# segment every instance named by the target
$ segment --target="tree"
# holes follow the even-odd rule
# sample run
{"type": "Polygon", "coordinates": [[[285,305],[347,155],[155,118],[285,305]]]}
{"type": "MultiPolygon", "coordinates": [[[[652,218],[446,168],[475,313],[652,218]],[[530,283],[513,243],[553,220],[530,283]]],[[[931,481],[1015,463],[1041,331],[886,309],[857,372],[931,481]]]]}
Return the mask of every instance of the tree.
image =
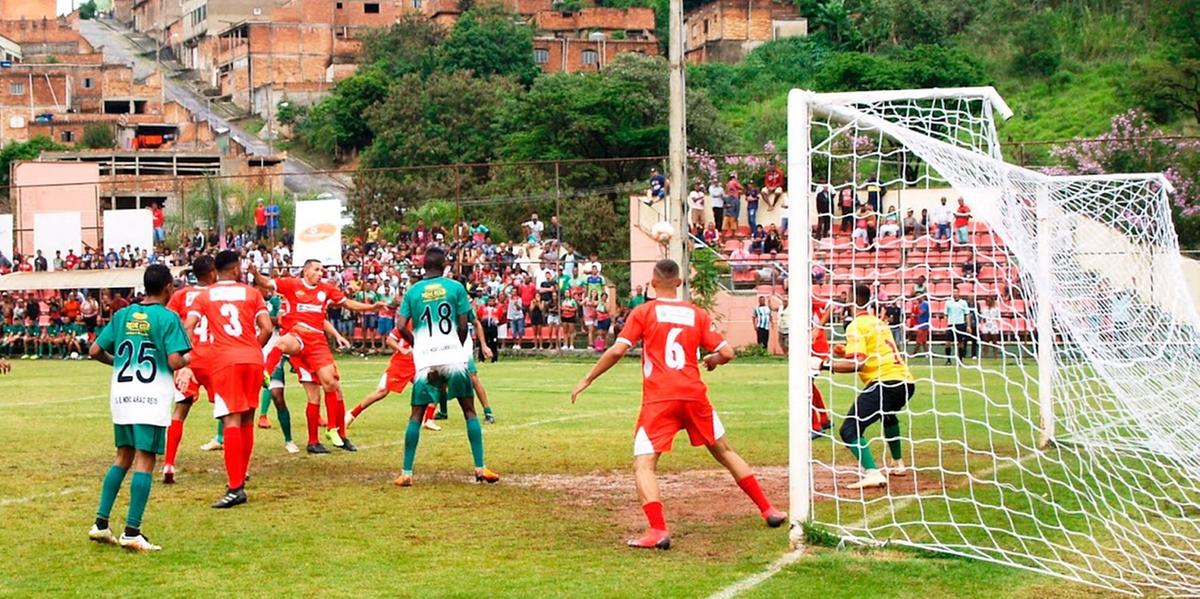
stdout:
{"type": "Polygon", "coordinates": [[[423,16],[414,14],[406,14],[400,21],[385,29],[374,30],[365,35],[360,60],[362,64],[373,66],[391,78],[396,78],[413,72],[426,76],[437,69],[439,48],[446,38],[446,29],[423,16]]]}
{"type": "Polygon", "coordinates": [[[1046,76],[1054,74],[1058,69],[1062,61],[1062,57],[1053,21],[1053,14],[1049,12],[1040,12],[1021,20],[1013,37],[1013,43],[1016,49],[1012,62],[1012,68],[1016,74],[1031,74],[1046,76]]]}
{"type": "Polygon", "coordinates": [[[1200,124],[1200,60],[1191,58],[1173,60],[1158,58],[1136,65],[1127,90],[1136,103],[1145,109],[1159,122],[1170,122],[1180,110],[1189,114],[1200,124]]]}
{"type": "Polygon", "coordinates": [[[493,75],[509,76],[526,86],[530,85],[540,72],[533,58],[533,32],[530,26],[517,22],[504,8],[497,5],[486,5],[463,13],[441,47],[439,64],[442,70],[449,71],[463,70],[472,72],[481,77],[493,75]]]}
{"type": "Polygon", "coordinates": [[[6,186],[10,185],[10,171],[11,163],[15,161],[32,160],[37,158],[45,151],[61,151],[67,148],[55,142],[50,137],[38,135],[25,142],[12,142],[0,149],[0,185],[6,186]]]}
{"type": "Polygon", "coordinates": [[[86,126],[82,134],[81,143],[84,147],[91,149],[100,149],[113,148],[116,144],[116,140],[111,126],[105,123],[93,123],[86,126]]]}
{"type": "Polygon", "coordinates": [[[339,83],[332,93],[311,110],[308,117],[300,125],[298,131],[307,146],[333,154],[338,150],[357,150],[367,147],[373,139],[372,131],[363,116],[367,109],[384,99],[388,93],[388,79],[378,68],[367,67],[339,83]]]}
{"type": "Polygon", "coordinates": [[[79,12],[79,18],[82,20],[90,20],[95,18],[98,11],[98,8],[95,0],[89,0],[79,6],[78,10],[79,12]]]}

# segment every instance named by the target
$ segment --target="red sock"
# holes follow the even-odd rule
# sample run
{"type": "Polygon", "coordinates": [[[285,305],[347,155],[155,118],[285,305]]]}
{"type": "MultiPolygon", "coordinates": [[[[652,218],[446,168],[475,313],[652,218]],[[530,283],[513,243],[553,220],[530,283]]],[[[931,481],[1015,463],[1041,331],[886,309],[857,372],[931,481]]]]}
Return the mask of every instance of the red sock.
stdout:
{"type": "Polygon", "coordinates": [[[175,461],[178,449],[181,442],[183,431],[183,421],[178,419],[172,419],[167,432],[167,443],[164,461],[164,466],[174,466],[175,461]]]}
{"type": "Polygon", "coordinates": [[[318,435],[320,423],[320,408],[318,403],[306,403],[306,417],[308,433],[308,444],[310,445],[318,443],[318,435]]]}
{"type": "Polygon", "coordinates": [[[351,415],[355,418],[357,418],[365,408],[365,406],[361,404],[357,404],[354,408],[351,409],[351,415]]]}
{"type": "Polygon", "coordinates": [[[237,489],[243,486],[245,472],[244,467],[245,451],[243,447],[243,438],[239,427],[226,425],[224,429],[224,460],[227,473],[229,489],[237,489]]]}
{"type": "Polygon", "coordinates": [[[648,521],[650,528],[661,530],[667,529],[663,512],[663,506],[661,502],[656,501],[643,504],[642,508],[648,521]]]}
{"type": "Polygon", "coordinates": [[[324,396],[326,409],[327,421],[327,429],[332,430],[338,430],[340,435],[344,430],[344,404],[340,398],[340,394],[332,391],[326,391],[324,396]]]}
{"type": "Polygon", "coordinates": [[[817,386],[813,382],[812,389],[812,430],[820,432],[828,421],[827,411],[821,394],[817,386]]]}
{"type": "Polygon", "coordinates": [[[264,370],[268,373],[273,373],[283,359],[283,351],[277,346],[269,350],[265,358],[264,370]]]}
{"type": "Polygon", "coordinates": [[[240,431],[243,445],[242,449],[244,456],[242,466],[242,472],[243,478],[248,471],[248,467],[253,453],[255,433],[255,425],[245,425],[240,427],[240,431]]]}
{"type": "Polygon", "coordinates": [[[737,482],[738,486],[752,499],[759,509],[764,514],[772,509],[772,505],[766,497],[754,475],[750,474],[737,482]]]}
{"type": "Polygon", "coordinates": [[[423,421],[428,421],[433,419],[436,412],[435,404],[431,404],[427,406],[423,419],[423,421]]]}

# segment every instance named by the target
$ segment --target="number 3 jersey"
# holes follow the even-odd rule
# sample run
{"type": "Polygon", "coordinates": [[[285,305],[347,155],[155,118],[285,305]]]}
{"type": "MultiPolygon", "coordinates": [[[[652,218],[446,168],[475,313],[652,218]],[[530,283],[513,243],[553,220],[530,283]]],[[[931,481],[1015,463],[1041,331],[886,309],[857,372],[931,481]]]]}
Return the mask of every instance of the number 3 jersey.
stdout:
{"type": "Polygon", "coordinates": [[[164,427],[169,426],[174,406],[174,382],[167,356],[172,353],[186,353],[192,348],[178,316],[160,304],[135,304],[118,311],[97,337],[96,343],[114,358],[110,397],[112,419],[115,424],[145,424],[164,427]]]}
{"type": "Polygon", "coordinates": [[[258,290],[245,284],[229,281],[222,281],[204,289],[189,308],[189,315],[196,315],[200,320],[195,332],[200,341],[209,343],[210,372],[214,373],[225,367],[237,364],[252,364],[263,365],[263,355],[257,339],[256,322],[258,315],[268,313],[264,299],[258,290]]]}
{"type": "Polygon", "coordinates": [[[399,314],[410,321],[414,338],[413,351],[414,366],[418,373],[435,366],[461,365],[464,369],[471,356],[469,344],[465,344],[459,339],[458,326],[460,317],[466,315],[469,323],[471,307],[465,288],[459,282],[443,277],[420,280],[407,291],[401,304],[399,314]]]}
{"type": "Polygon", "coordinates": [[[708,352],[717,351],[726,345],[726,340],[716,331],[708,312],[681,300],[660,299],[637,306],[629,315],[617,341],[632,347],[642,341],[643,403],[674,400],[708,401],[707,388],[701,378],[699,368],[699,354],[701,350],[708,352]]]}

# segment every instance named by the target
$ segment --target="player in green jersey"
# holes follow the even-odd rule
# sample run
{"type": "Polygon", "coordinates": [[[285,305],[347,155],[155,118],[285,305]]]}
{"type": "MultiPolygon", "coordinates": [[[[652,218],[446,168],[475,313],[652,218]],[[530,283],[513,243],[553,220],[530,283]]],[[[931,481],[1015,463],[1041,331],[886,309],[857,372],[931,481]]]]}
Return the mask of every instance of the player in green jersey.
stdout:
{"type": "Polygon", "coordinates": [[[99,334],[89,351],[93,359],[113,367],[110,398],[117,458],[104,477],[95,522],[88,535],[90,540],[118,545],[133,551],[158,551],[161,547],[151,543],[140,530],[143,515],[149,497],[156,456],[165,450],[166,433],[174,405],[175,384],[172,372],[184,383],[190,382],[192,376],[186,355],[191,349],[190,341],[178,317],[163,306],[173,291],[172,275],[165,265],[148,266],[142,279],[145,292],[142,302],[119,310],[99,334]],[[132,465],[134,470],[130,490],[130,502],[123,534],[117,539],[109,526],[109,516],[126,474],[132,465]]]}
{"type": "MultiPolygon", "coordinates": [[[[272,428],[268,414],[271,404],[275,405],[278,419],[284,438],[286,452],[294,454],[299,453],[299,449],[293,441],[292,434],[290,412],[285,400],[285,372],[284,363],[282,360],[271,374],[268,387],[261,392],[259,414],[257,426],[264,429],[272,428]]],[[[266,302],[270,316],[278,331],[279,323],[278,319],[281,307],[281,299],[278,294],[271,293],[266,302]]],[[[268,347],[273,343],[268,342],[268,347]]]]}

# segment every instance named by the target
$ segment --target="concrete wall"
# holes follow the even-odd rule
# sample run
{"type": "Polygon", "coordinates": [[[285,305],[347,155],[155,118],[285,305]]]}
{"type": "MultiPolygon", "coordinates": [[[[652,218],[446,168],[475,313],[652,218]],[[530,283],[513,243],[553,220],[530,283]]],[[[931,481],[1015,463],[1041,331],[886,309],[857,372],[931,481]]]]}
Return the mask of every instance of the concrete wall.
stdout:
{"type": "Polygon", "coordinates": [[[12,165],[12,182],[15,189],[15,225],[19,232],[14,236],[18,252],[25,254],[33,251],[33,231],[34,215],[43,212],[81,212],[82,241],[93,247],[98,247],[99,239],[99,169],[96,163],[17,162],[12,165]]]}
{"type": "Polygon", "coordinates": [[[55,19],[57,13],[56,0],[0,0],[0,20],[30,20],[55,19]]]}

